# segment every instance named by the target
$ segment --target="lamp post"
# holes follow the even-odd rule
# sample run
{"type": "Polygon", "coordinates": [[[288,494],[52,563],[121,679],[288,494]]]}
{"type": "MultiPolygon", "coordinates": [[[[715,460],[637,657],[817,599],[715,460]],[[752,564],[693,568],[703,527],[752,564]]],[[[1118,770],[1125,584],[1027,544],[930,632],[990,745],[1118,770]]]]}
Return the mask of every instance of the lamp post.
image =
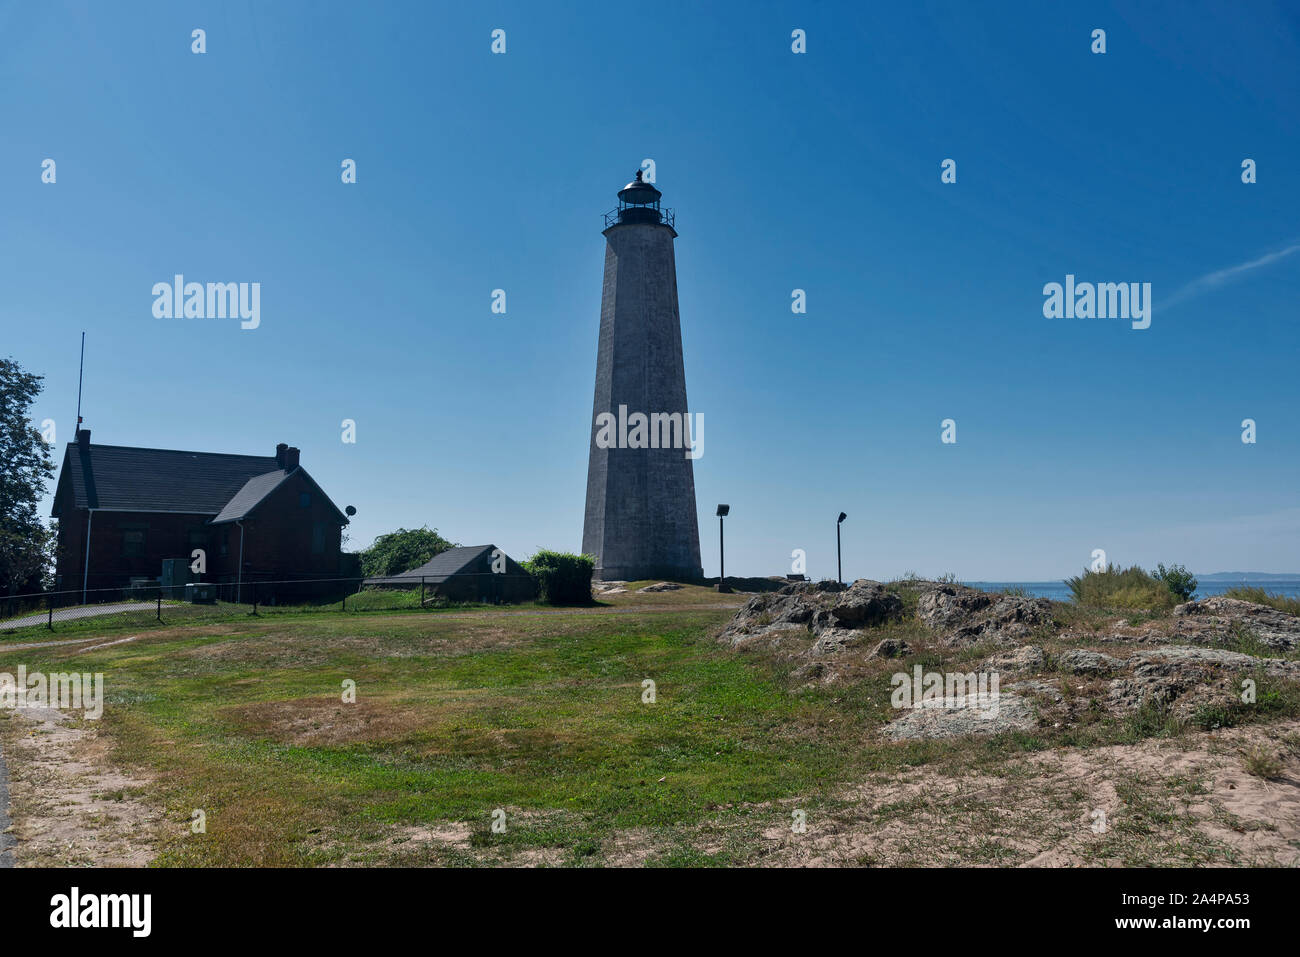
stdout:
{"type": "Polygon", "coordinates": [[[840,512],[837,521],[836,531],[837,537],[837,580],[842,586],[842,569],[841,546],[840,525],[847,518],[846,513],[840,512]]]}
{"type": "Polygon", "coordinates": [[[724,544],[723,521],[724,517],[728,515],[730,506],[726,504],[719,504],[716,510],[716,514],[719,519],[720,565],[720,572],[718,590],[722,594],[730,591],[725,582],[725,553],[724,544]]]}

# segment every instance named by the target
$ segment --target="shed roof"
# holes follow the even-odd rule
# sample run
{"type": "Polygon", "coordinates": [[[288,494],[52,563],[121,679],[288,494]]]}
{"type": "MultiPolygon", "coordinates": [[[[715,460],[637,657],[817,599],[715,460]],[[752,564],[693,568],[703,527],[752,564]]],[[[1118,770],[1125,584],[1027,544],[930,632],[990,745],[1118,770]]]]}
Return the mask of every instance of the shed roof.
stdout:
{"type": "MultiPolygon", "coordinates": [[[[365,579],[365,584],[409,584],[423,579],[431,583],[440,583],[455,575],[486,573],[490,571],[491,554],[498,549],[494,544],[477,546],[458,546],[435,555],[431,560],[416,568],[390,576],[383,576],[365,579]]],[[[528,574],[512,559],[506,555],[506,574],[517,575],[528,574]]]]}

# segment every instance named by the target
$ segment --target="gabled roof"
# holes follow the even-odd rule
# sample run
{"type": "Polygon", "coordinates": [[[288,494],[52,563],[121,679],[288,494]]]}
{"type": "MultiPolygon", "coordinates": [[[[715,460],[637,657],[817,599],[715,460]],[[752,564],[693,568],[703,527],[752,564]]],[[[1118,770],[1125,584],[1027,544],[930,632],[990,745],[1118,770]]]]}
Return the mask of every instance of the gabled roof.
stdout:
{"type": "MultiPolygon", "coordinates": [[[[461,574],[491,573],[492,553],[497,550],[494,544],[477,546],[460,546],[441,552],[423,565],[395,575],[365,579],[365,584],[405,584],[423,579],[431,583],[440,583],[451,577],[461,574]]],[[[512,559],[506,556],[506,574],[515,575],[528,574],[512,559]]]]}
{"type": "Polygon", "coordinates": [[[59,486],[69,483],[71,490],[69,500],[73,508],[91,508],[129,511],[174,512],[217,515],[251,478],[280,468],[275,457],[210,453],[90,444],[83,450],[78,442],[67,444],[59,486]]]}
{"type": "Polygon", "coordinates": [[[225,505],[217,516],[212,520],[213,524],[241,520],[263,500],[278,488],[292,473],[281,468],[250,478],[225,505]]]}
{"type": "Polygon", "coordinates": [[[300,476],[314,489],[324,503],[335,512],[341,524],[346,525],[350,522],[304,468],[298,467],[291,470],[280,469],[250,478],[211,521],[211,525],[238,521],[247,517],[284,483],[296,475],[300,476]]]}
{"type": "Polygon", "coordinates": [[[71,508],[89,508],[118,511],[211,515],[213,523],[238,521],[254,511],[281,484],[297,473],[311,485],[344,525],[349,521],[305,470],[299,467],[287,470],[281,467],[275,456],[255,456],[114,446],[68,443],[55,497],[54,517],[59,517],[64,489],[71,508]]]}

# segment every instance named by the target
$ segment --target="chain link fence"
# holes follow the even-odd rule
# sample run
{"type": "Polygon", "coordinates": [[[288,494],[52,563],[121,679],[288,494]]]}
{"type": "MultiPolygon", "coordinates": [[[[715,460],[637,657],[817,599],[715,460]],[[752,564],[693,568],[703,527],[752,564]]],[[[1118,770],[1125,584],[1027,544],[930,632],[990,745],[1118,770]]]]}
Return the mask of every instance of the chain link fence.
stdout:
{"type": "Polygon", "coordinates": [[[372,585],[363,578],[294,579],[277,581],[201,582],[170,586],[153,581],[121,587],[54,591],[0,597],[0,635],[10,636],[32,632],[70,632],[123,627],[237,619],[241,617],[312,612],[357,613],[430,609],[498,603],[521,599],[508,596],[490,574],[458,576],[457,587],[449,589],[442,579],[412,578],[372,585]]]}

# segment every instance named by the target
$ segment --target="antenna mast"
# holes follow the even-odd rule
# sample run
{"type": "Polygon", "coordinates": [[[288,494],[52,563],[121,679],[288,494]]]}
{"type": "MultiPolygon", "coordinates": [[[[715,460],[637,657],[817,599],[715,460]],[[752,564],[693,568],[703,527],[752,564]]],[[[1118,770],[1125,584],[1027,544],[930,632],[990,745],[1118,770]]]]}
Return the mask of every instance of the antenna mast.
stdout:
{"type": "Polygon", "coordinates": [[[81,430],[82,419],[81,412],[82,388],[82,383],[84,372],[84,354],[85,332],[83,331],[81,337],[81,359],[79,372],[78,399],[76,425],[76,434],[74,434],[74,440],[81,430]]]}

